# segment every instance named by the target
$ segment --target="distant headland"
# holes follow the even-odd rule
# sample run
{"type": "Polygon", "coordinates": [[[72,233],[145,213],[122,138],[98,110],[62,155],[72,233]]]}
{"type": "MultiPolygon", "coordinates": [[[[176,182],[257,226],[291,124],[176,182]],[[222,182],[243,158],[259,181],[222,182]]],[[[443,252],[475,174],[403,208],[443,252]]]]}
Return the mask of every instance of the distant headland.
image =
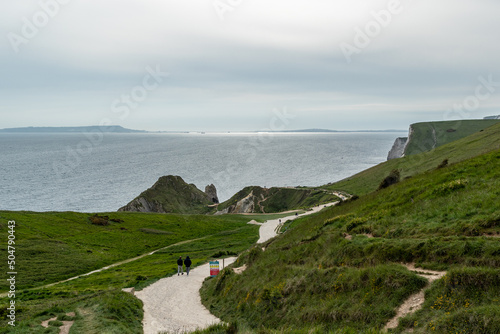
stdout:
{"type": "Polygon", "coordinates": [[[86,132],[127,133],[147,133],[147,131],[141,130],[136,130],[128,129],[118,125],[108,125],[106,126],[88,126],[66,127],[24,127],[12,128],[0,129],[0,132],[17,133],[79,133],[86,132]]]}

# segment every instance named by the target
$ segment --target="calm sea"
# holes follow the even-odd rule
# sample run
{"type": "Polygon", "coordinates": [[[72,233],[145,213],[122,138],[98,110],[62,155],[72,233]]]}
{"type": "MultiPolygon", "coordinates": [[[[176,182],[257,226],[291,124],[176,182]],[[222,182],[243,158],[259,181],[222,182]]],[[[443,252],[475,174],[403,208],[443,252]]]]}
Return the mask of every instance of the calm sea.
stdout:
{"type": "Polygon", "coordinates": [[[165,175],[176,175],[204,190],[205,186],[213,183],[217,187],[220,201],[224,201],[246,186],[252,185],[267,186],[316,186],[339,180],[384,161],[396,137],[407,134],[399,133],[264,134],[105,134],[101,135],[67,134],[0,134],[0,210],[7,210],[104,212],[115,211],[154,184],[159,177],[165,175]]]}

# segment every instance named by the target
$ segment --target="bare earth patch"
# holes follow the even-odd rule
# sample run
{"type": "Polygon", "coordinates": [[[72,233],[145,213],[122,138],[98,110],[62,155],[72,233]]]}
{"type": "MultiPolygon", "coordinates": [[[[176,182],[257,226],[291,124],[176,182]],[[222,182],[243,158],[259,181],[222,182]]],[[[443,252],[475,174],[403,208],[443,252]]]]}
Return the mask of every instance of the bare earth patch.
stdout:
{"type": "MultiPolygon", "coordinates": [[[[69,334],[69,332],[74,323],[74,321],[62,321],[63,325],[58,328],[60,329],[59,334],[69,334]]],[[[54,317],[52,318],[42,322],[41,325],[42,327],[47,328],[49,327],[49,322],[58,320],[57,319],[57,317],[54,317]]],[[[73,312],[68,313],[66,315],[70,317],[74,317],[77,315],[73,312]]]]}
{"type": "Polygon", "coordinates": [[[260,226],[264,224],[262,223],[260,223],[254,220],[249,221],[247,224],[254,225],[258,225],[260,226]]]}
{"type": "MultiPolygon", "coordinates": [[[[365,233],[361,234],[356,234],[359,235],[363,235],[369,238],[374,238],[373,234],[369,233],[365,233]]],[[[344,233],[344,238],[348,240],[352,240],[352,235],[350,235],[346,233],[344,233]]]]}
{"type": "Polygon", "coordinates": [[[484,237],[499,238],[500,238],[500,234],[483,234],[484,237]]]}
{"type": "Polygon", "coordinates": [[[244,265],[243,266],[238,268],[234,268],[233,270],[236,274],[240,274],[244,272],[247,268],[247,265],[246,264],[244,265]]]}
{"type": "Polygon", "coordinates": [[[57,317],[54,317],[52,318],[42,322],[41,325],[42,327],[47,328],[49,327],[49,322],[57,320],[57,317]]]}
{"type": "Polygon", "coordinates": [[[396,316],[388,322],[384,328],[385,330],[390,329],[396,328],[399,324],[399,319],[404,317],[409,314],[413,313],[419,310],[422,306],[425,300],[425,290],[430,287],[433,282],[445,276],[447,272],[429,270],[420,268],[416,268],[414,264],[404,264],[409,270],[415,272],[419,276],[426,278],[429,282],[426,287],[417,293],[411,296],[398,308],[396,316]]]}

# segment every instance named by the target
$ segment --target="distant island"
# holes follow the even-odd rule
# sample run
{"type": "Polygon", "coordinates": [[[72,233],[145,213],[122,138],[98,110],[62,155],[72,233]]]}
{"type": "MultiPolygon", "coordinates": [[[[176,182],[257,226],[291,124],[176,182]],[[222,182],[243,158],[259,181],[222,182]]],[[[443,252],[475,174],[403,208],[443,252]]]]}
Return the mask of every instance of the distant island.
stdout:
{"type": "MultiPolygon", "coordinates": [[[[191,133],[188,131],[152,131],[128,129],[118,125],[102,126],[94,125],[96,126],[57,127],[21,127],[0,129],[0,133],[72,133],[93,132],[116,133],[171,133],[169,134],[178,133],[191,133]]],[[[364,132],[373,132],[377,133],[384,132],[405,132],[408,130],[398,130],[394,129],[382,130],[340,130],[318,129],[301,129],[297,130],[269,131],[242,131],[249,133],[269,132],[270,133],[341,133],[364,132]]],[[[199,132],[196,131],[192,133],[199,133],[203,134],[212,132],[199,132]]],[[[217,130],[213,133],[219,133],[217,130]]]]}
{"type": "Polygon", "coordinates": [[[89,126],[67,127],[24,127],[12,128],[0,129],[0,132],[17,133],[71,133],[94,132],[119,133],[146,133],[149,131],[141,130],[134,130],[121,127],[123,126],[113,125],[108,126],[89,126]]]}

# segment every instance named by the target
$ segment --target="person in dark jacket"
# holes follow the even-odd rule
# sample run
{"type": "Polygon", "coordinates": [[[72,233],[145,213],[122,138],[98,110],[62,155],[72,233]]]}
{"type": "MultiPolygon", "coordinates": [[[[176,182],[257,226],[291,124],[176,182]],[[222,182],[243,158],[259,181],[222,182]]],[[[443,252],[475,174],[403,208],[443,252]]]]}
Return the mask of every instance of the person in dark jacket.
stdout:
{"type": "Polygon", "coordinates": [[[179,257],[178,261],[177,259],[178,269],[178,277],[180,273],[181,274],[183,275],[183,263],[184,265],[182,258],[183,257],[179,257]]]}
{"type": "Polygon", "coordinates": [[[184,263],[186,267],[186,272],[189,277],[190,268],[192,263],[190,258],[188,257],[190,256],[187,256],[184,262],[184,263]]]}

